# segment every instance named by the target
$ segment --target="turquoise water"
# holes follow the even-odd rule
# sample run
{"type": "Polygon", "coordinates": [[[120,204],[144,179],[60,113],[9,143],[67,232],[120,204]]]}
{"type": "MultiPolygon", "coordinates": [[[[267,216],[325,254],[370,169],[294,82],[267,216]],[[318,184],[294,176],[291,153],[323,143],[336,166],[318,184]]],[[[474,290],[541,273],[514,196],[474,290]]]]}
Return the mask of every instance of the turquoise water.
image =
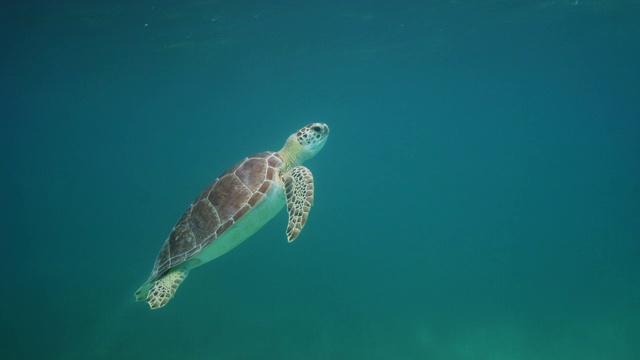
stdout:
{"type": "Polygon", "coordinates": [[[2,123],[0,130],[4,193],[3,236],[0,246],[4,271],[0,311],[3,359],[388,359],[623,360],[640,358],[640,50],[640,3],[636,1],[472,1],[374,2],[142,1],[15,2],[0,9],[3,55],[0,61],[2,123]],[[316,178],[316,201],[304,231],[293,244],[286,243],[284,211],[244,244],[213,262],[193,271],[168,306],[154,312],[132,295],[146,279],[164,239],[187,206],[212,179],[249,153],[280,149],[289,134],[315,120],[328,123],[332,133],[323,151],[306,163],[316,178]]]}

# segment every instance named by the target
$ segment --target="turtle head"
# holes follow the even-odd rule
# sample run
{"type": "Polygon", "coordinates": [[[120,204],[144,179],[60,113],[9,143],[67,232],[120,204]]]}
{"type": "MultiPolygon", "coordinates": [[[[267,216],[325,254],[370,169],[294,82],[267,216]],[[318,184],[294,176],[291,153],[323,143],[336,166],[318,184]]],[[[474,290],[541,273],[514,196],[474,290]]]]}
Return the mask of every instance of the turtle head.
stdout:
{"type": "Polygon", "coordinates": [[[312,123],[299,130],[288,138],[284,146],[279,152],[289,167],[296,166],[313,157],[322,149],[329,135],[329,127],[323,123],[312,123]]]}

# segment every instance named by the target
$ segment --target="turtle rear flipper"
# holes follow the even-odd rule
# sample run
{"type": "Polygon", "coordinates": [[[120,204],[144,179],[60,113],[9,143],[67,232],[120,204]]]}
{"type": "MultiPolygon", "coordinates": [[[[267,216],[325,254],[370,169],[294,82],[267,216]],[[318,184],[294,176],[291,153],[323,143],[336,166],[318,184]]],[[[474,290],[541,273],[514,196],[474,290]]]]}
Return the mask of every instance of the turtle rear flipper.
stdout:
{"type": "Polygon", "coordinates": [[[157,280],[155,282],[148,292],[146,300],[152,310],[165,306],[174,295],[180,285],[186,278],[188,274],[187,270],[183,268],[177,268],[172,270],[157,280]]]}

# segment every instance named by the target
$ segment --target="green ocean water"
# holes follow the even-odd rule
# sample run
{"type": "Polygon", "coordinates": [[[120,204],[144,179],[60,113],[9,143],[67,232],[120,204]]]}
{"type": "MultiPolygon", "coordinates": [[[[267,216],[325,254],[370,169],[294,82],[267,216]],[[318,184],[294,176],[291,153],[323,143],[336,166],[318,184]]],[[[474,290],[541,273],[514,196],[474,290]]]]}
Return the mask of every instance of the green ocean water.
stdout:
{"type": "Polygon", "coordinates": [[[631,360],[640,358],[640,4],[637,0],[451,1],[34,1],[0,4],[0,91],[0,139],[4,194],[0,248],[3,268],[0,339],[1,359],[274,359],[631,360]],[[286,213],[281,213],[244,244],[215,261],[192,271],[168,307],[152,311],[132,295],[147,278],[163,241],[188,205],[218,175],[248,154],[280,149],[289,135],[310,122],[327,122],[332,133],[323,151],[305,164],[315,174],[316,200],[305,229],[293,244],[285,241],[286,213]]]}

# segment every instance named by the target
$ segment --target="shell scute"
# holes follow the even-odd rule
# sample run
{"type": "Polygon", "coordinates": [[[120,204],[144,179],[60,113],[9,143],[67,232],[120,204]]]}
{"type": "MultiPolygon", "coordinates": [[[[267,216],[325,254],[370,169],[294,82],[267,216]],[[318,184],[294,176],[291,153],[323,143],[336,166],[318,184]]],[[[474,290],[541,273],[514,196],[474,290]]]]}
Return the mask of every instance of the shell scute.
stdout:
{"type": "Polygon", "coordinates": [[[191,216],[188,217],[187,222],[194,237],[197,245],[201,245],[204,240],[217,229],[220,223],[220,220],[214,207],[206,200],[201,200],[194,204],[191,210],[191,216]]]}
{"type": "Polygon", "coordinates": [[[283,164],[283,160],[279,156],[275,155],[277,156],[272,156],[267,159],[268,165],[271,167],[276,168],[283,164]]]}
{"type": "Polygon", "coordinates": [[[248,201],[247,204],[251,207],[255,206],[263,197],[264,196],[263,194],[259,192],[255,192],[252,196],[248,201]]]}
{"type": "Polygon", "coordinates": [[[247,189],[237,177],[230,174],[228,174],[218,180],[214,186],[207,199],[216,210],[222,222],[223,221],[232,218],[235,213],[248,201],[252,194],[252,192],[247,189]]]}
{"type": "Polygon", "coordinates": [[[245,185],[250,191],[254,192],[261,186],[265,179],[265,171],[266,173],[268,168],[267,161],[263,158],[249,158],[233,172],[244,186],[245,185]]]}
{"type": "Polygon", "coordinates": [[[271,167],[269,167],[266,172],[266,180],[273,181],[274,181],[275,177],[275,170],[271,167]]]}
{"type": "Polygon", "coordinates": [[[258,191],[258,192],[262,194],[266,194],[268,190],[271,185],[272,182],[270,181],[265,181],[262,185],[258,191]]]}

